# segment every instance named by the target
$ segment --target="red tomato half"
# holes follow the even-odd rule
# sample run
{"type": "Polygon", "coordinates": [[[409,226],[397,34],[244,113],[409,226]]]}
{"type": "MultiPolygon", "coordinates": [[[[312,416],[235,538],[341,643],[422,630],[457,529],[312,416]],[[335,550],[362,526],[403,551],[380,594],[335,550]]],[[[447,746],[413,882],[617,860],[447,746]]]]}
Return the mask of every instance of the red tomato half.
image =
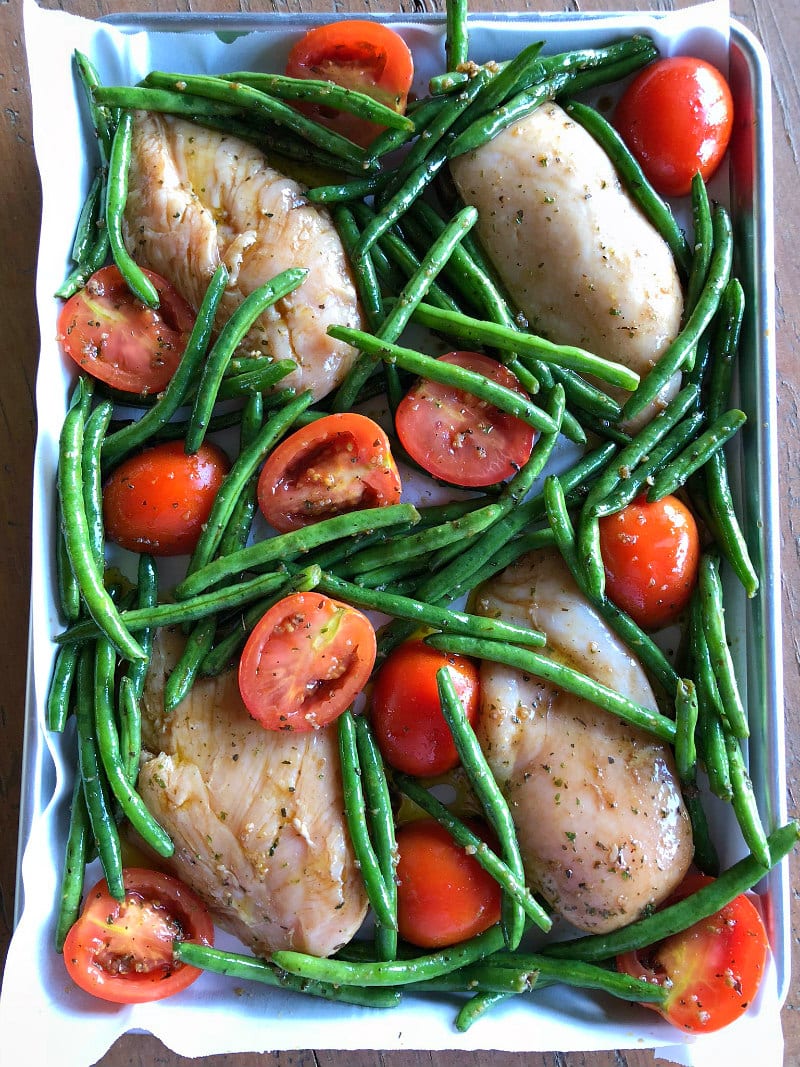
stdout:
{"type": "MultiPolygon", "coordinates": [[[[491,485],[512,476],[530,457],[536,432],[522,421],[469,394],[435,382],[420,380],[404,398],[396,411],[396,430],[403,446],[416,462],[435,477],[459,486],[476,487],[491,485]]],[[[442,361],[473,371],[524,395],[524,391],[516,377],[501,364],[482,354],[471,352],[453,352],[438,358],[442,361]]]]}
{"type": "Polygon", "coordinates": [[[129,868],[124,871],[125,899],[120,902],[110,896],[106,882],[102,880],[88,893],[82,914],[69,931],[63,947],[64,960],[71,978],[82,989],[103,1000],[127,1004],[160,1000],[183,990],[198,978],[202,971],[173,959],[173,944],[175,940],[214,945],[214,927],[205,906],[192,890],[172,876],[145,869],[129,868]]]}
{"type": "Polygon", "coordinates": [[[607,593],[610,599],[632,617],[643,629],[656,630],[676,620],[688,604],[697,580],[700,547],[696,521],[690,511],[675,497],[667,496],[651,504],[642,496],[618,513],[600,518],[600,546],[605,569],[607,593]]]}
{"type": "Polygon", "coordinates": [[[327,725],[345,711],[367,683],[376,655],[376,639],[372,625],[362,612],[312,591],[288,595],[267,611],[256,626],[245,645],[239,663],[239,688],[244,703],[253,718],[267,729],[305,732],[327,725]]]}
{"type": "Polygon", "coordinates": [[[459,757],[448,726],[442,714],[436,678],[437,671],[444,666],[448,668],[457,693],[470,722],[474,722],[478,713],[479,676],[477,667],[467,658],[434,650],[422,641],[407,641],[394,650],[379,670],[374,684],[370,717],[382,755],[393,768],[415,776],[433,776],[444,773],[458,765],[459,757]]]}
{"type": "Polygon", "coordinates": [[[106,533],[110,540],[132,551],[149,552],[157,556],[171,556],[191,552],[197,543],[229,466],[228,460],[222,449],[205,442],[194,455],[186,455],[182,441],[157,444],[123,461],[112,473],[103,487],[103,510],[106,533]]]}
{"type": "MultiPolygon", "coordinates": [[[[397,832],[398,931],[403,939],[419,947],[433,949],[452,945],[481,933],[499,921],[501,908],[501,891],[498,884],[463,847],[456,843],[447,830],[433,819],[423,818],[401,826],[397,832]]],[[[471,823],[470,828],[484,838],[489,834],[485,827],[471,823]]]]}
{"type": "Polygon", "coordinates": [[[260,509],[271,526],[280,532],[288,532],[327,518],[357,510],[394,504],[400,501],[401,483],[386,434],[374,421],[360,414],[340,413],[326,416],[294,432],[269,455],[259,478],[258,495],[260,509]]]}
{"type": "Polygon", "coordinates": [[[615,114],[615,124],[654,187],[665,196],[683,196],[690,192],[692,178],[698,170],[706,181],[712,176],[727,150],[733,124],[733,102],[728,83],[716,68],[701,60],[689,57],[674,57],[659,60],[645,68],[635,77],[621,98],[615,114]]]}
{"type": "MultiPolygon", "coordinates": [[[[292,48],[287,61],[286,74],[292,77],[326,80],[370,96],[398,113],[404,113],[413,77],[413,59],[405,42],[394,30],[382,24],[364,20],[347,20],[310,29],[292,48]]],[[[347,113],[317,105],[301,104],[298,108],[310,117],[365,148],[385,127],[347,113]]]]}
{"type": "Polygon", "coordinates": [[[85,372],[119,390],[140,395],[162,392],[170,381],[179,363],[194,324],[195,316],[193,310],[168,281],[148,270],[143,271],[158,290],[160,302],[158,309],[151,309],[131,293],[116,266],[108,266],[97,271],[83,288],[66,302],[59,316],[57,338],[63,350],[85,372]]]}
{"type": "MultiPolygon", "coordinates": [[[[617,958],[617,969],[651,983],[667,986],[668,993],[665,1005],[646,1004],[678,1028],[691,1032],[712,1032],[727,1025],[745,1013],[756,994],[764,971],[768,942],[766,932],[757,910],[747,895],[740,895],[718,912],[683,931],[645,949],[627,953],[617,958]]],[[[683,899],[713,880],[701,874],[690,874],[668,904],[683,899]]]]}

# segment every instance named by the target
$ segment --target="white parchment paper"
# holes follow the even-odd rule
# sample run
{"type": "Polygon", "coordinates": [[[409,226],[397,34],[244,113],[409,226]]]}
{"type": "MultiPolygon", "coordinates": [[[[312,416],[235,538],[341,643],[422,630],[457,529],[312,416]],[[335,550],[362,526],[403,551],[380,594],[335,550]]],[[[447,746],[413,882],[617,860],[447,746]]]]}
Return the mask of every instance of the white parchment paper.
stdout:
{"type": "MultiPolygon", "coordinates": [[[[144,16],[139,30],[123,30],[37,7],[32,0],[24,0],[25,31],[34,107],[34,138],[43,191],[43,215],[36,291],[42,338],[36,398],[39,425],[33,507],[33,558],[30,679],[22,827],[25,844],[20,886],[24,907],[11,945],[0,1002],[0,1033],[22,1037],[27,1064],[85,1067],[96,1062],[119,1036],[129,1030],[149,1031],[181,1055],[196,1057],[220,1053],[314,1048],[558,1050],[569,1051],[653,1047],[660,1058],[696,1067],[751,1063],[755,1049],[761,1067],[779,1067],[783,1059],[776,971],[771,965],[756,1004],[745,1017],[719,1035],[687,1040],[651,1012],[604,997],[590,997],[561,987],[504,1003],[462,1036],[454,1030],[455,1001],[410,998],[392,1012],[378,1012],[314,1000],[206,974],[182,995],[156,1004],[121,1008],[95,1000],[73,986],[52,946],[54,916],[71,791],[72,737],[50,738],[42,727],[44,701],[53,655],[51,636],[60,628],[53,597],[53,492],[58,438],[71,379],[54,342],[57,304],[52,295],[66,273],[75,217],[91,176],[91,139],[70,62],[76,47],[91,57],[105,83],[132,83],[154,68],[193,72],[232,69],[281,70],[289,48],[304,24],[290,16],[264,16],[263,31],[243,35],[214,33],[223,23],[209,16],[197,32],[156,32],[144,16]]],[[[477,60],[513,54],[526,42],[545,36],[552,50],[603,43],[637,29],[652,34],[665,54],[681,52],[700,55],[726,69],[729,22],[728,4],[722,0],[675,13],[567,20],[550,16],[535,24],[528,15],[481,22],[473,32],[473,51],[477,60]]],[[[418,61],[420,88],[428,75],[443,69],[442,21],[424,22],[398,22],[418,61]]],[[[726,864],[739,857],[739,845],[732,845],[726,864]]],[[[223,936],[219,944],[239,947],[223,936]]]]}

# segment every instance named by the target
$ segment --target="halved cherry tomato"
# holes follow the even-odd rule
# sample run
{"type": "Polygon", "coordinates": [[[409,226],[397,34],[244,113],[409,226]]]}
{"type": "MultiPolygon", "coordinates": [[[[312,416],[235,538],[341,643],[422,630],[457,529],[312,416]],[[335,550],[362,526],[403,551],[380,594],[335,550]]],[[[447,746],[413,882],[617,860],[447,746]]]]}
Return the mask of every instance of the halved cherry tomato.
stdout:
{"type": "Polygon", "coordinates": [[[70,929],[63,947],[64,960],[71,978],[83,990],[103,1000],[126,1004],[147,1002],[166,998],[188,987],[203,972],[174,959],[173,944],[176,940],[209,945],[214,944],[214,927],[206,907],[193,891],[171,875],[138,868],[124,870],[125,899],[120,902],[110,896],[106,880],[101,880],[87,895],[82,914],[70,929]]]}
{"type": "Polygon", "coordinates": [[[386,433],[372,420],[357,413],[336,413],[318,420],[292,434],[269,455],[258,480],[258,500],[261,511],[272,527],[280,532],[288,532],[333,516],[353,511],[398,503],[401,495],[401,482],[386,433]]]}
{"type": "Polygon", "coordinates": [[[287,596],[267,611],[248,638],[239,662],[239,688],[244,703],[252,717],[267,729],[305,732],[325,726],[343,713],[364,687],[372,670],[376,654],[376,640],[373,627],[365,615],[350,606],[314,592],[302,592],[287,596]]]}
{"type": "MultiPolygon", "coordinates": [[[[469,394],[435,382],[420,380],[404,398],[396,411],[396,430],[403,446],[416,462],[435,477],[459,486],[478,487],[493,484],[512,476],[530,457],[536,432],[522,421],[469,394]]],[[[477,372],[508,388],[524,394],[524,390],[515,376],[501,364],[480,353],[459,351],[440,356],[440,360],[477,372]]]]}
{"type": "Polygon", "coordinates": [[[195,321],[194,311],[167,280],[150,271],[143,271],[158,290],[160,302],[158,309],[151,309],[131,293],[116,266],[107,266],[94,273],[84,287],[64,304],[58,320],[57,338],[63,350],[83,371],[121,391],[142,395],[161,392],[170,381],[179,363],[195,321]]]}
{"type": "Polygon", "coordinates": [[[479,682],[478,669],[472,661],[458,655],[444,653],[431,648],[421,641],[413,640],[398,646],[388,657],[376,676],[373,690],[370,716],[377,742],[385,760],[396,769],[415,776],[433,776],[444,773],[458,765],[459,757],[448,726],[442,714],[435,673],[442,667],[447,667],[469,721],[474,723],[478,710],[479,682]]]}
{"type": "Polygon", "coordinates": [[[132,551],[145,551],[157,556],[170,556],[191,552],[197,543],[229,466],[228,458],[222,450],[210,443],[204,443],[194,455],[186,455],[182,441],[158,444],[128,458],[112,472],[103,487],[103,510],[106,533],[110,540],[132,551]]]}
{"type": "Polygon", "coordinates": [[[627,613],[644,629],[655,630],[674,622],[688,604],[697,580],[699,557],[699,537],[696,521],[686,506],[674,496],[667,496],[651,504],[642,496],[620,511],[600,519],[600,543],[609,598],[627,613]]]}
{"type": "MultiPolygon", "coordinates": [[[[424,818],[402,825],[397,832],[398,931],[403,939],[421,948],[437,948],[452,945],[481,933],[499,921],[501,908],[501,892],[498,884],[463,847],[456,843],[447,830],[433,819],[424,818]]],[[[485,826],[470,822],[470,827],[484,839],[492,839],[485,826]]]]}
{"type": "Polygon", "coordinates": [[[619,131],[656,190],[667,196],[682,196],[689,193],[693,176],[698,170],[706,181],[712,176],[727,150],[733,124],[733,101],[727,81],[717,69],[705,61],[689,57],[672,57],[659,60],[643,69],[628,86],[617,107],[614,120],[619,131]]]}
{"type": "MultiPolygon", "coordinates": [[[[384,24],[363,20],[347,20],[312,28],[293,46],[287,61],[286,74],[292,77],[326,80],[370,96],[399,113],[404,113],[413,77],[413,61],[410,50],[400,35],[384,24]]],[[[299,110],[365,148],[385,127],[341,111],[312,104],[298,104],[299,110]]]]}
{"type": "MultiPolygon", "coordinates": [[[[764,970],[768,944],[767,935],[757,909],[746,895],[740,895],[718,912],[683,931],[647,948],[626,953],[617,958],[617,969],[645,981],[665,986],[668,990],[665,1005],[646,1004],[678,1028],[690,1032],[711,1032],[728,1025],[747,1010],[757,992],[764,970]]],[[[674,903],[690,895],[714,879],[698,873],[689,875],[667,904],[674,903]]]]}

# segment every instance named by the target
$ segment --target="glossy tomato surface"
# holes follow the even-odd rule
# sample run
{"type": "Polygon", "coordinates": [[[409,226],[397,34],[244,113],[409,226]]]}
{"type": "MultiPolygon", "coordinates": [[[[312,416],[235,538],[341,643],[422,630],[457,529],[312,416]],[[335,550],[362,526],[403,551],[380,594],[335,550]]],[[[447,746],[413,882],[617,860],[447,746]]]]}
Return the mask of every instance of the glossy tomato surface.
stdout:
{"type": "MultiPolygon", "coordinates": [[[[332,23],[311,29],[292,48],[287,61],[286,74],[292,77],[326,80],[367,95],[399,113],[404,113],[414,73],[412,54],[401,36],[389,27],[375,22],[356,19],[332,23]]],[[[302,104],[298,107],[310,117],[365,148],[385,127],[348,113],[313,104],[302,104]]]]}
{"type": "Polygon", "coordinates": [[[645,630],[657,630],[673,622],[686,609],[697,580],[700,546],[696,521],[687,507],[674,496],[667,496],[651,504],[642,496],[616,514],[602,517],[600,521],[600,544],[606,578],[606,588],[609,598],[632,617],[645,630]]]}
{"type": "Polygon", "coordinates": [[[698,171],[706,181],[714,174],[728,148],[733,122],[733,101],[727,81],[717,69],[705,61],[690,57],[672,57],[659,60],[645,68],[636,76],[623,95],[616,110],[614,123],[656,190],[666,196],[683,196],[690,192],[692,178],[698,171]]]}
{"type": "Polygon", "coordinates": [[[63,947],[64,961],[71,978],[83,990],[103,1000],[125,1004],[141,1003],[165,998],[183,990],[198,978],[201,971],[173,958],[173,943],[180,940],[213,946],[214,930],[208,911],[195,893],[173,876],[141,868],[129,868],[124,871],[125,898],[121,902],[112,898],[103,879],[87,895],[82,914],[69,931],[63,947]]]}
{"type": "Polygon", "coordinates": [[[65,303],[59,316],[57,338],[64,352],[86,373],[121,391],[143,395],[158,393],[165,389],[177,368],[194,324],[195,316],[191,307],[166,280],[148,270],[143,271],[158,291],[160,303],[157,309],[149,308],[131,293],[116,266],[107,266],[96,272],[83,288],[65,303]]]}
{"type": "MultiPolygon", "coordinates": [[[[433,949],[455,944],[484,931],[499,922],[501,906],[501,892],[498,884],[463,847],[456,843],[447,830],[433,819],[424,818],[402,825],[397,832],[398,931],[403,939],[419,947],[433,949]]],[[[470,828],[485,839],[489,832],[481,825],[471,823],[470,828]]]]}
{"type": "MultiPolygon", "coordinates": [[[[536,432],[524,422],[469,394],[443,384],[421,379],[404,398],[396,411],[396,428],[403,447],[417,463],[436,478],[464,487],[479,487],[494,484],[512,476],[530,457],[536,432]]],[[[443,361],[480,374],[525,396],[524,390],[515,376],[500,363],[480,353],[457,351],[438,358],[443,361]]]]}
{"type": "Polygon", "coordinates": [[[131,551],[148,552],[158,556],[171,556],[191,552],[197,543],[229,466],[228,458],[222,450],[210,443],[204,443],[194,455],[186,455],[182,441],[158,444],[123,461],[110,475],[103,486],[103,511],[107,538],[131,551]]]}
{"type": "Polygon", "coordinates": [[[354,608],[313,591],[288,595],[267,611],[248,638],[239,662],[239,688],[244,703],[252,717],[267,729],[304,732],[325,726],[345,711],[366,684],[376,658],[376,641],[374,629],[366,616],[354,608]]]}
{"type": "Polygon", "coordinates": [[[458,765],[459,757],[448,726],[441,710],[436,675],[440,668],[447,666],[456,691],[469,721],[473,723],[477,717],[479,697],[479,673],[474,663],[466,658],[432,649],[423,642],[414,640],[403,643],[390,654],[378,672],[373,687],[370,717],[378,745],[385,760],[394,768],[415,776],[433,776],[444,773],[458,765]]]}
{"type": "MultiPolygon", "coordinates": [[[[711,1032],[728,1025],[746,1012],[757,992],[764,972],[768,945],[767,935],[758,912],[748,895],[740,895],[718,912],[683,931],[645,949],[617,957],[617,969],[651,983],[667,986],[668,991],[665,1005],[646,1004],[678,1028],[688,1032],[711,1032]]],[[[668,904],[677,902],[713,880],[704,875],[690,874],[668,904]]]]}
{"type": "Polygon", "coordinates": [[[386,433],[371,418],[355,413],[338,413],[324,417],[298,430],[277,446],[267,458],[258,481],[259,508],[271,526],[280,532],[288,532],[327,518],[357,510],[400,503],[401,482],[386,433]]]}

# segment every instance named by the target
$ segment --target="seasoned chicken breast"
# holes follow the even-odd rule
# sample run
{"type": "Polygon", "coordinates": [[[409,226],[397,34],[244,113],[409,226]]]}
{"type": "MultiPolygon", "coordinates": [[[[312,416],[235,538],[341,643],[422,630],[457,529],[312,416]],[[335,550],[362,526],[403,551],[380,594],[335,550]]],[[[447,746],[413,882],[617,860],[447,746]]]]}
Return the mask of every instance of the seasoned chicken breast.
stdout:
{"type": "Polygon", "coordinates": [[[306,267],[310,273],[298,288],[262,315],[241,345],[242,353],[294,359],[299,367],[279,385],[312,390],[317,400],[335,388],[347,373],[356,353],[350,346],[326,336],[328,325],[337,324],[360,327],[362,322],[354,285],[340,240],[327,213],[306,201],[301,185],[273,169],[258,149],[236,138],[170,116],[136,112],[124,229],[126,246],[138,262],[167,278],[196,310],[214,272],[222,260],[231,274],[217,323],[224,323],[247,295],[288,267],[306,267]]]}
{"type": "MultiPolygon", "coordinates": [[[[646,907],[658,905],[680,882],[694,855],[691,832],[669,747],[592,704],[516,670],[486,662],[481,669],[481,704],[477,733],[491,767],[511,807],[528,879],[560,915],[582,930],[604,933],[634,921],[646,907]]],[[[640,665],[580,593],[559,554],[538,552],[519,561],[479,591],[475,607],[480,613],[544,630],[549,640],[545,652],[644,705],[656,708],[653,693],[640,665]]]]}
{"type": "MultiPolygon", "coordinates": [[[[517,307],[527,318],[530,330],[561,344],[576,345],[623,364],[645,377],[679,330],[683,304],[680,282],[669,248],[625,192],[608,157],[591,136],[555,103],[546,103],[483,146],[450,162],[451,172],[464,201],[480,210],[476,230],[517,307]]],[[[677,376],[659,400],[662,406],[677,388],[677,376]]]]}
{"type": "Polygon", "coordinates": [[[251,718],[240,699],[236,671],[198,681],[187,698],[167,717],[163,709],[163,687],[183,643],[176,632],[161,631],[156,642],[143,698],[143,739],[145,747],[138,786],[146,805],[173,838],[175,849],[170,868],[205,900],[222,928],[229,930],[260,955],[287,948],[327,956],[349,941],[362,923],[368,904],[345,824],[335,726],[303,734],[266,731],[251,718]]]}

